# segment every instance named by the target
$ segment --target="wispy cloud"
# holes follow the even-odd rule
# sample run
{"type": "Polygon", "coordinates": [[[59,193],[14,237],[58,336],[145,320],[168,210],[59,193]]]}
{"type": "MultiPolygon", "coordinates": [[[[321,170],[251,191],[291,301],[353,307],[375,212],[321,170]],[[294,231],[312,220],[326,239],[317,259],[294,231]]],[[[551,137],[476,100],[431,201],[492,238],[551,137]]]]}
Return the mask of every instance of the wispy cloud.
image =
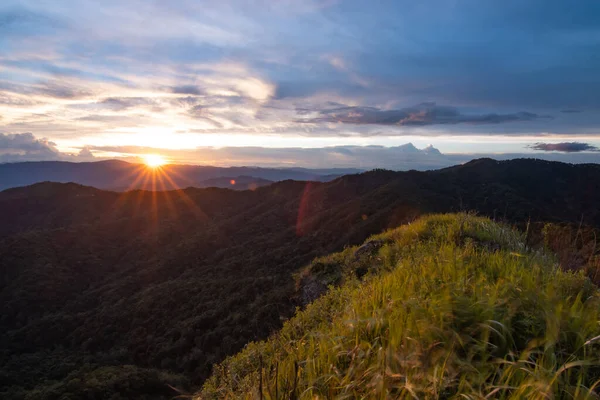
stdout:
{"type": "MultiPolygon", "coordinates": [[[[483,114],[464,114],[455,107],[438,105],[434,103],[422,103],[416,106],[399,109],[388,110],[372,107],[349,106],[317,110],[318,116],[297,120],[301,122],[317,123],[326,122],[362,125],[367,124],[409,126],[420,126],[444,124],[494,124],[521,121],[531,121],[541,119],[549,119],[553,117],[527,112],[521,112],[506,114],[491,113],[483,114]]],[[[303,115],[307,114],[307,109],[300,109],[299,113],[303,115]]]]}

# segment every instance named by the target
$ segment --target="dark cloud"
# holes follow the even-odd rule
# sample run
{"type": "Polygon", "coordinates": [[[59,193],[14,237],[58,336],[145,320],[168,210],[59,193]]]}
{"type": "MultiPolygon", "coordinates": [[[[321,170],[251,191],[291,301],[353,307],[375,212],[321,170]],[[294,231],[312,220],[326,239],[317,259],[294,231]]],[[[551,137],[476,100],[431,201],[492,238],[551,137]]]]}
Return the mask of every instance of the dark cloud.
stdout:
{"type": "Polygon", "coordinates": [[[6,134],[0,133],[0,161],[3,162],[29,160],[27,161],[48,160],[61,159],[61,153],[56,149],[56,144],[46,139],[37,139],[32,133],[6,134]]]}
{"type": "Polygon", "coordinates": [[[0,149],[5,150],[34,151],[46,151],[48,150],[55,151],[56,143],[43,139],[37,139],[33,134],[28,132],[29,133],[11,134],[6,134],[0,133],[0,149]]]}
{"type": "Polygon", "coordinates": [[[596,152],[600,151],[598,147],[591,145],[587,143],[577,142],[546,143],[539,142],[527,147],[537,150],[550,152],[551,151],[570,153],[574,153],[588,151],[596,152]]]}
{"type": "Polygon", "coordinates": [[[90,92],[80,88],[72,87],[59,83],[46,82],[42,84],[38,87],[33,89],[33,91],[47,96],[62,99],[74,99],[84,97],[91,95],[90,92]]]}
{"type": "MultiPolygon", "coordinates": [[[[507,114],[487,113],[489,114],[470,115],[461,113],[457,108],[449,106],[440,106],[435,103],[422,103],[416,106],[400,109],[384,110],[373,107],[362,107],[350,106],[326,109],[318,111],[320,116],[313,118],[299,120],[299,122],[332,122],[350,124],[366,124],[412,126],[421,126],[443,124],[491,124],[552,118],[528,112],[522,112],[507,114]]],[[[300,108],[299,115],[305,115],[310,112],[305,108],[300,108]]]]}
{"type": "MultiPolygon", "coordinates": [[[[213,125],[213,127],[218,129],[223,127],[223,124],[216,120],[214,116],[210,112],[210,107],[206,106],[202,104],[196,104],[188,108],[187,113],[190,117],[195,119],[204,121],[213,125]]],[[[191,102],[187,104],[195,104],[191,102]]]]}
{"type": "Polygon", "coordinates": [[[188,112],[191,117],[198,118],[205,118],[206,116],[206,112],[207,108],[205,106],[201,105],[194,105],[194,106],[190,108],[188,112]]]}
{"type": "Polygon", "coordinates": [[[205,93],[202,89],[197,87],[198,86],[190,85],[184,85],[180,86],[176,86],[171,88],[171,92],[177,94],[198,95],[202,95],[205,93]]]}
{"type": "Polygon", "coordinates": [[[44,138],[38,139],[31,133],[4,134],[0,132],[0,163],[11,162],[36,161],[74,161],[78,162],[85,161],[92,161],[96,159],[92,151],[94,147],[88,146],[82,147],[78,153],[74,154],[59,151],[55,143],[44,138]]]}

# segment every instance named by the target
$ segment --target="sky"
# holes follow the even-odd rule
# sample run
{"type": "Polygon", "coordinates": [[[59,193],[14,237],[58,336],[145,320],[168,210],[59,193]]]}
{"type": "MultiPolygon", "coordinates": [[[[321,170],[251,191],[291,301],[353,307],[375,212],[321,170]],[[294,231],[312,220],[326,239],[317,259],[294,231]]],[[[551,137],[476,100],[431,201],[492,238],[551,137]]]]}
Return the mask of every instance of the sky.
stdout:
{"type": "Polygon", "coordinates": [[[503,0],[346,1],[342,0],[167,1],[135,0],[3,0],[0,4],[0,162],[55,160],[87,161],[115,157],[130,159],[148,153],[164,155],[170,162],[227,165],[261,165],[404,168],[407,157],[420,165],[440,165],[480,156],[503,158],[526,156],[573,162],[600,162],[600,3],[596,0],[503,0]],[[442,153],[426,150],[431,144],[442,153]]]}

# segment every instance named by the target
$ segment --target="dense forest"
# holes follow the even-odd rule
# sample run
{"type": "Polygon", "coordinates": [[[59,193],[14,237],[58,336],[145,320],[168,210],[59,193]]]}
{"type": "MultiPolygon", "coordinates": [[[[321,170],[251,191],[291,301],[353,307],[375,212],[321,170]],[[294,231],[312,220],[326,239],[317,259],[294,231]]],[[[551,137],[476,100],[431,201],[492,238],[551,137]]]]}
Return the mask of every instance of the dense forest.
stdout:
{"type": "Polygon", "coordinates": [[[504,220],[530,232],[529,240],[565,248],[555,236],[544,236],[542,231],[569,232],[582,255],[563,255],[571,268],[587,267],[597,250],[590,246],[595,228],[600,227],[600,165],[574,165],[532,160],[496,161],[484,158],[459,166],[431,172],[396,172],[380,170],[341,177],[328,183],[285,181],[247,191],[210,188],[156,192],[136,190],[119,194],[73,184],[44,183],[0,192],[0,397],[10,399],[146,398],[159,400],[198,389],[215,365],[251,341],[264,339],[293,315],[296,307],[305,305],[293,275],[316,258],[362,242],[371,235],[411,221],[424,214],[473,210],[497,220],[504,220]]]}

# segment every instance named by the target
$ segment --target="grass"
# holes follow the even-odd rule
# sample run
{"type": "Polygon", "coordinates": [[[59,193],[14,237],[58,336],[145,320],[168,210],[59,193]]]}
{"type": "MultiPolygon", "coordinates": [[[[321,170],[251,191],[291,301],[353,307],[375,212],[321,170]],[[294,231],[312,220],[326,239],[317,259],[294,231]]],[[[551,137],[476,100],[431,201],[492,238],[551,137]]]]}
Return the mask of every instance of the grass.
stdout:
{"type": "Polygon", "coordinates": [[[286,322],[282,330],[266,341],[248,344],[243,351],[217,366],[196,399],[295,399],[344,398],[395,399],[431,398],[482,399],[596,399],[600,376],[600,328],[599,323],[600,300],[597,289],[583,274],[560,271],[552,255],[526,250],[522,234],[484,218],[466,214],[426,216],[412,224],[370,238],[379,247],[357,259],[352,249],[317,260],[300,275],[307,277],[316,264],[315,272],[326,271],[325,279],[337,282],[329,291],[286,322]],[[355,273],[368,267],[365,275],[355,273]]]}

